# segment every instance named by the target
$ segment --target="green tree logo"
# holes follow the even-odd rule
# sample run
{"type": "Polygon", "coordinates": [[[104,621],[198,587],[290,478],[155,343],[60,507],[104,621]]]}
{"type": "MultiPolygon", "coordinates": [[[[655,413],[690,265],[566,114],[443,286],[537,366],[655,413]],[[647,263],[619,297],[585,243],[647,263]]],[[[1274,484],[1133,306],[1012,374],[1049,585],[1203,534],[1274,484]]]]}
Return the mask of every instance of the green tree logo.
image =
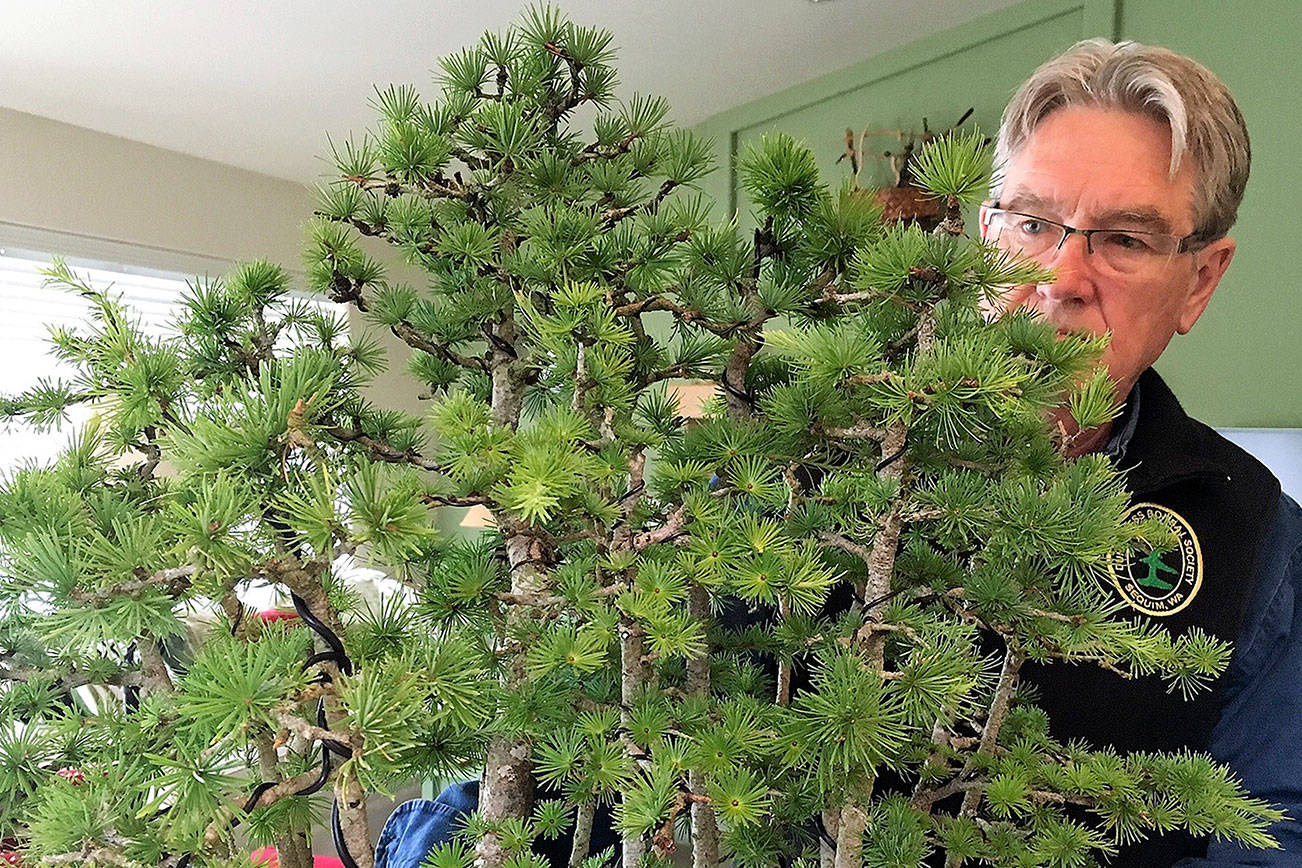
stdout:
{"type": "Polygon", "coordinates": [[[1159,571],[1175,574],[1177,570],[1167,565],[1162,559],[1162,553],[1155,550],[1139,561],[1148,567],[1148,574],[1136,581],[1139,585],[1164,591],[1169,591],[1173,589],[1173,585],[1163,580],[1158,575],[1159,571]]]}

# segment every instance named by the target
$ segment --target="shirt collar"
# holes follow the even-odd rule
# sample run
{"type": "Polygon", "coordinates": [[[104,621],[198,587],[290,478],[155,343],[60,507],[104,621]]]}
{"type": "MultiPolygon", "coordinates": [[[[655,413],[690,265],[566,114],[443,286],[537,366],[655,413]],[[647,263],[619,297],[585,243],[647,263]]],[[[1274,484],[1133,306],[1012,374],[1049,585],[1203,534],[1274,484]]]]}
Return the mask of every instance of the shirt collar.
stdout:
{"type": "Polygon", "coordinates": [[[1136,495],[1153,492],[1181,481],[1195,478],[1226,479],[1225,469],[1215,457],[1218,453],[1215,444],[1219,439],[1212,430],[1190,418],[1166,385],[1153,369],[1149,368],[1142,373],[1127,398],[1123,416],[1118,419],[1103,451],[1112,458],[1115,466],[1126,475],[1129,489],[1136,495]]]}
{"type": "Polygon", "coordinates": [[[1133,437],[1138,424],[1141,390],[1140,384],[1137,379],[1123,404],[1121,412],[1115,420],[1108,441],[1100,452],[1118,463],[1122,461],[1133,437]]]}

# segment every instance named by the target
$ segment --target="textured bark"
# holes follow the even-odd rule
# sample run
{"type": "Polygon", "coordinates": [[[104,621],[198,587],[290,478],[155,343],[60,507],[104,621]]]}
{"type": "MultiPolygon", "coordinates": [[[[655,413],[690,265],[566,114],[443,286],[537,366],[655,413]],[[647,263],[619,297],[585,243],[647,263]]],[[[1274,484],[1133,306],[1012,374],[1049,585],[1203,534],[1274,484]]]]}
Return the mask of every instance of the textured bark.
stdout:
{"type": "MultiPolygon", "coordinates": [[[[964,795],[959,816],[972,817],[977,813],[985,787],[984,783],[969,780],[973,773],[975,757],[978,753],[990,754],[994,750],[999,732],[1008,713],[1015,690],[1021,665],[1026,657],[1010,645],[1007,649],[996,689],[978,745],[958,776],[947,787],[951,789],[963,789],[964,795]]],[[[959,860],[952,856],[947,856],[944,868],[959,868],[959,860]]],[[[927,806],[940,798],[946,788],[930,796],[927,806]]]]}
{"type": "Polygon", "coordinates": [[[938,225],[935,231],[936,234],[945,234],[957,237],[964,234],[964,222],[961,209],[961,204],[956,197],[951,196],[947,198],[944,218],[938,225]]]}
{"type": "Polygon", "coordinates": [[[757,348],[756,344],[743,337],[733,347],[723,375],[723,381],[728,415],[732,418],[748,418],[752,412],[752,404],[746,386],[746,376],[750,362],[757,348]]]}
{"type": "MultiPolygon", "coordinates": [[[[868,627],[879,621],[888,599],[904,521],[904,512],[907,499],[906,486],[911,465],[905,451],[909,428],[900,422],[887,427],[881,442],[881,461],[878,472],[881,477],[898,483],[899,492],[886,511],[867,557],[868,577],[865,593],[865,621],[868,627]]],[[[874,783],[872,769],[866,769],[867,779],[852,787],[840,814],[834,868],[861,868],[863,835],[867,822],[866,810],[874,783]]],[[[886,631],[868,629],[859,633],[870,664],[879,672],[884,672],[886,631]]],[[[934,339],[934,320],[929,310],[920,315],[917,351],[920,356],[929,353],[934,339]]]]}
{"type": "MultiPolygon", "coordinates": [[[[496,736],[489,744],[485,757],[485,769],[481,780],[480,811],[486,820],[497,821],[513,818],[524,820],[528,817],[533,802],[532,745],[525,739],[496,736]]],[[[518,522],[500,521],[506,535],[505,544],[511,580],[510,595],[506,616],[507,633],[528,620],[533,610],[545,595],[547,578],[542,569],[543,556],[528,526],[518,522]]],[[[514,315],[508,309],[485,333],[489,343],[488,355],[491,379],[491,418],[495,424],[514,429],[518,426],[525,389],[516,360],[514,315]]],[[[497,834],[489,831],[477,844],[475,864],[481,868],[500,868],[507,857],[497,834]]],[[[503,678],[508,690],[525,679],[523,651],[517,651],[507,660],[503,678]]]]}
{"type": "Polygon", "coordinates": [[[595,814],[596,804],[595,799],[578,804],[571,850],[568,864],[569,868],[578,868],[589,855],[595,814]]]}
{"type": "Polygon", "coordinates": [[[576,413],[581,412],[585,395],[589,386],[587,366],[587,345],[579,341],[577,346],[576,365],[574,376],[573,392],[571,408],[576,413]]]}
{"type": "MultiPolygon", "coordinates": [[[[693,868],[716,868],[719,864],[719,835],[717,819],[712,806],[708,801],[695,800],[691,803],[690,812],[693,868]]],[[[686,689],[689,695],[709,695],[711,688],[710,657],[704,653],[687,661],[686,689]]],[[[703,586],[693,585],[689,591],[688,608],[689,615],[707,629],[710,619],[709,593],[703,586]]],[[[692,793],[703,795],[708,785],[708,777],[704,772],[694,769],[689,772],[689,788],[692,793]]]]}
{"type": "Polygon", "coordinates": [[[868,817],[865,811],[852,801],[841,809],[836,839],[836,851],[832,868],[863,868],[862,848],[864,835],[867,825],[868,817]]]}
{"type": "Polygon", "coordinates": [[[314,868],[314,856],[308,834],[301,830],[295,830],[285,836],[276,838],[279,868],[314,868]]]}
{"type": "Polygon", "coordinates": [[[513,429],[517,427],[523,402],[524,388],[517,367],[514,347],[515,331],[513,316],[508,310],[493,330],[486,330],[490,345],[489,351],[491,384],[490,408],[493,422],[513,429]]]}
{"type": "Polygon", "coordinates": [[[749,282],[739,286],[742,304],[750,318],[737,335],[722,377],[728,416],[733,419],[747,419],[754,414],[753,398],[747,390],[746,380],[751,360],[763,342],[762,327],[770,314],[757,294],[764,259],[779,253],[772,231],[774,218],[769,217],[764,226],[755,230],[753,244],[753,264],[749,282]]]}
{"type": "MultiPolygon", "coordinates": [[[[287,546],[285,553],[256,567],[255,572],[286,587],[295,595],[313,616],[341,641],[345,633],[340,615],[326,593],[321,578],[330,565],[327,559],[303,560],[287,546]]],[[[374,861],[366,809],[366,793],[352,767],[344,767],[332,778],[343,842],[359,868],[373,868],[374,861]]],[[[269,804],[277,799],[290,795],[305,784],[286,780],[259,799],[259,805],[269,804]]],[[[327,729],[340,723],[346,712],[336,703],[328,702],[326,706],[327,729]]],[[[341,673],[338,663],[331,660],[320,664],[322,672],[329,677],[330,683],[337,683],[341,673]]],[[[344,730],[313,732],[311,738],[327,738],[348,742],[348,736],[344,730]]],[[[321,651],[327,644],[324,637],[313,628],[313,646],[321,651]]],[[[295,716],[295,726],[312,730],[318,729],[295,716]]],[[[308,771],[303,777],[315,777],[315,773],[308,771]]],[[[352,744],[354,751],[360,748],[360,744],[352,744]]]]}
{"type": "MultiPolygon", "coordinates": [[[[505,738],[495,738],[490,742],[485,758],[485,768],[481,782],[480,810],[485,819],[492,821],[527,817],[532,806],[531,747],[527,741],[505,738]]],[[[481,838],[476,849],[476,866],[499,866],[505,861],[506,855],[496,834],[490,833],[481,838]]]]}
{"type": "Polygon", "coordinates": [[[311,613],[338,637],[343,637],[345,633],[341,619],[325,592],[320,578],[330,564],[323,560],[300,561],[295,555],[287,554],[270,560],[255,568],[255,572],[286,587],[304,601],[311,613]]]}
{"type": "MultiPolygon", "coordinates": [[[[822,812],[822,822],[827,835],[831,837],[834,843],[838,834],[840,822],[840,814],[838,810],[828,809],[822,812]]],[[[836,851],[828,841],[820,837],[819,852],[820,868],[834,868],[836,851]]]]}
{"type": "Polygon", "coordinates": [[[498,424],[508,424],[508,420],[518,419],[521,406],[521,396],[513,392],[511,379],[504,366],[494,366],[492,373],[492,420],[498,424]]]}
{"type": "Polygon", "coordinates": [[[338,805],[343,841],[359,868],[374,868],[374,860],[366,808],[366,794],[354,771],[347,769],[335,780],[335,795],[338,805]]]}
{"type": "Polygon", "coordinates": [[[142,636],[140,644],[142,687],[146,695],[159,692],[170,693],[175,689],[169,672],[161,652],[158,640],[147,634],[142,636]]]}
{"type": "MultiPolygon", "coordinates": [[[[791,697],[793,662],[793,656],[784,654],[779,658],[776,679],[776,693],[775,700],[777,705],[784,706],[789,704],[791,697]]],[[[791,616],[790,603],[786,598],[779,598],[779,614],[780,620],[784,621],[791,616]]]]}
{"type": "MultiPolygon", "coordinates": [[[[282,868],[313,868],[313,856],[310,844],[304,831],[291,828],[283,835],[277,836],[274,842],[278,856],[278,865],[282,868]]],[[[280,779],[278,755],[271,734],[264,732],[255,738],[255,746],[258,754],[260,779],[264,781],[276,781],[280,779]]]]}
{"type": "MultiPolygon", "coordinates": [[[[480,810],[486,820],[499,821],[511,818],[524,819],[528,817],[533,802],[532,745],[525,739],[497,736],[489,743],[485,758],[485,768],[481,782],[480,810]]],[[[536,548],[536,542],[522,525],[506,523],[506,550],[512,578],[510,593],[517,602],[511,603],[507,613],[508,631],[528,618],[532,602],[541,599],[546,589],[546,577],[538,565],[541,555],[536,548]]],[[[489,832],[478,842],[476,864],[485,868],[499,868],[507,858],[496,833],[489,832]]],[[[516,652],[508,662],[504,677],[508,689],[522,683],[525,677],[523,652],[516,652]]]]}
{"type": "MultiPolygon", "coordinates": [[[[1006,652],[995,693],[991,703],[976,753],[989,754],[993,753],[999,732],[1010,709],[1018,678],[1020,669],[1025,657],[1010,645],[1006,652]]],[[[960,813],[964,816],[974,816],[983,792],[979,787],[965,793],[960,813]]],[[[964,770],[965,775],[971,772],[972,761],[970,759],[964,770]]]]}
{"type": "MultiPolygon", "coordinates": [[[[893,500],[873,541],[868,558],[868,580],[865,596],[869,606],[865,613],[865,620],[870,623],[878,619],[886,604],[903,527],[903,512],[905,497],[903,488],[909,467],[908,458],[903,454],[909,429],[902,423],[888,427],[881,449],[883,461],[890,461],[879,473],[882,478],[893,480],[900,485],[900,494],[893,500]]],[[[871,663],[880,671],[884,671],[884,652],[885,634],[881,632],[869,632],[865,643],[871,663]]]]}
{"type": "MultiPolygon", "coordinates": [[[[621,723],[626,730],[630,725],[630,709],[634,700],[649,682],[648,666],[644,658],[645,632],[643,628],[634,621],[626,620],[621,627],[621,723]]],[[[622,842],[622,868],[639,868],[646,851],[646,842],[641,838],[625,837],[622,842]]],[[[636,756],[638,752],[634,743],[626,737],[625,750],[631,756],[636,756]]]]}

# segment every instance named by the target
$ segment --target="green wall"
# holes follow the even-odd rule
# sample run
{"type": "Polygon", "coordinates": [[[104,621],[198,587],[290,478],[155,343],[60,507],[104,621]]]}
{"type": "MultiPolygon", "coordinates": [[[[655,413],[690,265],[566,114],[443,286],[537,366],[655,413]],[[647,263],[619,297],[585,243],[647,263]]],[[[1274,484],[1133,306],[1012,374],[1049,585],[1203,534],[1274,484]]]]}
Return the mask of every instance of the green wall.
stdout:
{"type": "MultiPolygon", "coordinates": [[[[920,129],[925,116],[934,130],[952,124],[967,108],[975,108],[972,123],[993,135],[1002,107],[1017,85],[1041,62],[1081,38],[1100,35],[1165,45],[1203,61],[1229,84],[1247,121],[1254,151],[1252,179],[1234,233],[1241,248],[1207,312],[1189,335],[1176,338],[1157,366],[1193,415],[1218,427],[1302,427],[1302,354],[1292,350],[1296,335],[1302,335],[1302,305],[1296,302],[1295,276],[1272,252],[1302,248],[1296,200],[1302,195],[1302,169],[1296,156],[1298,120],[1302,115],[1302,67],[1291,51],[1302,36],[1302,1],[1284,0],[1030,0],[973,22],[715,116],[695,128],[714,139],[721,170],[706,180],[706,192],[747,212],[744,200],[738,201],[733,166],[735,156],[765,132],[782,130],[810,143],[829,182],[836,184],[850,173],[845,163],[838,165],[846,128],[920,129]]],[[[885,160],[869,160],[862,183],[886,183],[889,176],[885,160]]],[[[891,135],[869,137],[863,150],[879,153],[898,144],[891,135]]]]}

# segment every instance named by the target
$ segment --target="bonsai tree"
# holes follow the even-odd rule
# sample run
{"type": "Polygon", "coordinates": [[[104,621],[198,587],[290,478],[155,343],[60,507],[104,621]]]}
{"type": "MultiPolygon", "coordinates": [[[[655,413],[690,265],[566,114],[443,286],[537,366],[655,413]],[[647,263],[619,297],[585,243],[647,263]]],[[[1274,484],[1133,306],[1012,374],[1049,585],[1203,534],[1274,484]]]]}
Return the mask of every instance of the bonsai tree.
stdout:
{"type": "Polygon", "coordinates": [[[977,137],[947,136],[927,146],[916,174],[946,209],[936,233],[884,223],[871,199],[824,184],[809,150],[786,135],[767,136],[737,166],[754,218],[718,220],[692,184],[711,168],[708,145],[669,124],[662,99],[616,96],[611,37],[538,6],[518,24],[442,61],[438,95],[427,103],[409,86],[377,91],[378,127],[334,149],[340,177],[322,186],[305,253],[308,284],[406,342],[413,387],[434,396],[420,418],[373,406],[364,387],[385,361],[373,341],[294,301],[284,269],[257,261],[191,287],[173,337],[146,338],[114,297],[56,262],[49,283],[93,301],[93,321],[52,341],[78,375],[5,400],[6,416],[50,426],[72,402],[95,401],[99,417],[53,466],[21,468],[1,484],[0,822],[32,864],[244,865],[243,847],[274,842],[284,866],[310,865],[309,831],[328,793],[336,844],[347,866],[372,865],[364,799],[411,779],[483,773],[479,811],[431,859],[445,868],[542,866],[533,841],[566,835],[575,868],[665,860],[683,829],[696,865],[916,865],[933,854],[951,864],[1076,865],[1151,832],[1182,826],[1266,847],[1274,812],[1203,756],[1134,755],[1054,742],[1044,713],[1016,689],[1024,660],[1061,659],[1165,678],[1186,692],[1200,689],[1227,665],[1228,647],[1198,632],[1179,636],[1123,618],[1099,586],[1111,551],[1169,545],[1161,527],[1125,521],[1125,489],[1104,457],[1068,460],[1045,415],[1063,402],[1085,429],[1114,412],[1097,339],[1063,337],[1025,313],[987,320],[979,301],[1041,272],[963,235],[962,208],[985,194],[990,158],[977,137]],[[340,575],[345,555],[383,567],[409,590],[367,607],[340,575]],[[256,580],[288,591],[299,618],[272,622],[252,617],[241,595],[256,580]],[[685,423],[672,383],[713,380],[719,392],[698,423],[685,423]],[[415,287],[393,278],[360,237],[380,239],[426,278],[415,287]],[[492,517],[483,533],[438,532],[440,512],[475,506],[492,517]],[[594,815],[613,804],[620,852],[591,852],[594,815]],[[214,611],[217,625],[188,644],[179,641],[191,611],[214,611]]]}

